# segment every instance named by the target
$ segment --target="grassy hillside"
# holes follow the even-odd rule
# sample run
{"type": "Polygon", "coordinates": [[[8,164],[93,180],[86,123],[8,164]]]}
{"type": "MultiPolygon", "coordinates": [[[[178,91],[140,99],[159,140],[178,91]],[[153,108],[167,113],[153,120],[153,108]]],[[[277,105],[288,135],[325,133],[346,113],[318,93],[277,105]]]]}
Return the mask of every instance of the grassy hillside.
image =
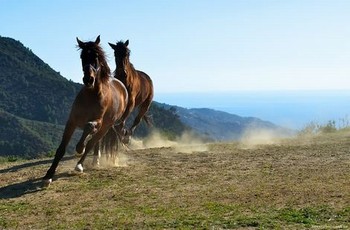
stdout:
{"type": "Polygon", "coordinates": [[[118,167],[102,167],[98,169],[90,168],[88,162],[85,174],[75,174],[72,170],[78,160],[65,158],[58,170],[56,179],[51,186],[44,190],[40,189],[40,179],[49,167],[51,160],[31,161],[0,164],[0,228],[9,229],[235,229],[349,229],[350,203],[350,182],[349,166],[350,132],[338,132],[326,135],[289,140],[281,140],[269,145],[249,145],[249,142],[241,143],[229,143],[189,146],[181,146],[154,148],[128,151],[121,156],[118,167]]]}

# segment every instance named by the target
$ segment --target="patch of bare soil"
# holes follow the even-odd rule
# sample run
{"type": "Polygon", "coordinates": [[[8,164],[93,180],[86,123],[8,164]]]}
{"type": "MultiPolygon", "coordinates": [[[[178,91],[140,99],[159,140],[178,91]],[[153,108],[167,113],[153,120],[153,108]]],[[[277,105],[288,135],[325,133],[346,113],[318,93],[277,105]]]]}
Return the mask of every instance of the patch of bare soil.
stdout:
{"type": "Polygon", "coordinates": [[[66,158],[61,162],[54,181],[48,189],[41,189],[41,179],[51,163],[51,159],[11,163],[0,165],[0,229],[82,229],[127,228],[203,228],[278,227],[301,228],[313,226],[321,228],[338,227],[350,227],[349,221],[339,217],[340,213],[350,213],[350,133],[343,132],[328,135],[281,140],[267,144],[248,145],[244,143],[225,143],[209,144],[191,143],[187,145],[137,149],[123,152],[117,166],[105,164],[96,169],[91,166],[91,159],[87,158],[86,171],[81,175],[72,171],[78,159],[66,158]],[[284,216],[285,210],[318,210],[323,207],[327,212],[326,218],[321,214],[312,220],[312,215],[300,221],[292,214],[290,219],[284,216]]]}

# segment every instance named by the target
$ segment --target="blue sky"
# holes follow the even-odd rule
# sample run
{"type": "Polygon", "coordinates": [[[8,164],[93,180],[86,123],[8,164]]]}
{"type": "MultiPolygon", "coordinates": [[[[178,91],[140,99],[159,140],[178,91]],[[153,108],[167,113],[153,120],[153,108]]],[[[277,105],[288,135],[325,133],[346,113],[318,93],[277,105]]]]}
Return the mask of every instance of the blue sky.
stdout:
{"type": "Polygon", "coordinates": [[[0,0],[0,36],[13,38],[21,42],[63,76],[76,82],[81,82],[82,75],[79,56],[79,52],[76,47],[76,36],[85,41],[94,39],[100,34],[102,45],[109,57],[111,69],[115,69],[113,53],[107,43],[130,39],[131,61],[135,67],[148,73],[153,79],[156,92],[163,93],[236,91],[241,90],[287,90],[324,89],[350,89],[350,1],[346,0],[192,0],[159,0],[137,1],[101,0],[97,1],[87,0],[62,0],[58,1],[36,0],[0,0]]]}

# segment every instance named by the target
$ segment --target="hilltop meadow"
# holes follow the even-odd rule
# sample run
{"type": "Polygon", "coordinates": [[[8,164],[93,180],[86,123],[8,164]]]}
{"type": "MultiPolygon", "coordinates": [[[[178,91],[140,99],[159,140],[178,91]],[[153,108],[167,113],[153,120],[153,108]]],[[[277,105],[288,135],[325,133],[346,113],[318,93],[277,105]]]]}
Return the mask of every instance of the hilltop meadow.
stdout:
{"type": "Polygon", "coordinates": [[[307,229],[350,229],[350,176],[349,172],[350,158],[350,130],[343,130],[314,136],[305,135],[289,139],[273,139],[260,135],[247,137],[238,142],[216,143],[206,144],[195,140],[188,141],[190,137],[184,136],[176,142],[164,141],[160,142],[155,138],[137,142],[130,151],[120,151],[118,161],[113,165],[107,162],[96,168],[91,167],[91,157],[87,159],[86,171],[82,174],[75,173],[73,169],[77,161],[74,157],[66,157],[60,164],[54,182],[46,189],[41,188],[41,179],[51,163],[51,158],[27,161],[6,162],[0,163],[0,229],[307,229]]]}

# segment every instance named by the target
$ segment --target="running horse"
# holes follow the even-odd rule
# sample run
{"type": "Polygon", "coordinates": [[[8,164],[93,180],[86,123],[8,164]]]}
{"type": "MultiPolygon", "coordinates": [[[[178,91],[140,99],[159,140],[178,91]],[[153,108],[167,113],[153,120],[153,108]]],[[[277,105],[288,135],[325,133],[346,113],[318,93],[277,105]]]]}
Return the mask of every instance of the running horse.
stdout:
{"type": "Polygon", "coordinates": [[[115,44],[109,43],[114,52],[116,66],[116,70],[114,72],[114,77],[120,80],[125,85],[128,92],[129,97],[129,101],[124,115],[122,118],[123,122],[117,128],[119,133],[124,133],[122,140],[125,144],[129,142],[131,134],[132,136],[135,130],[142,118],[150,127],[151,121],[150,117],[146,114],[152,102],[154,93],[152,80],[147,74],[141,71],[135,69],[133,65],[129,59],[130,55],[130,51],[128,47],[129,43],[129,39],[126,42],[120,41],[115,44]],[[138,113],[130,129],[128,130],[125,129],[125,121],[132,111],[138,107],[139,109],[138,113]]]}
{"type": "Polygon", "coordinates": [[[106,61],[105,54],[100,45],[100,35],[95,41],[83,42],[77,38],[78,45],[81,50],[81,56],[83,75],[83,80],[84,86],[78,94],[72,106],[71,110],[63,135],[62,140],[57,150],[52,164],[43,179],[43,185],[47,186],[51,183],[57,167],[65,152],[67,146],[75,129],[78,127],[83,129],[83,133],[76,147],[77,153],[82,155],[75,168],[78,172],[83,172],[83,163],[87,155],[95,146],[99,149],[99,142],[111,128],[113,129],[114,124],[119,122],[123,123],[121,119],[126,109],[128,101],[128,96],[127,91],[123,83],[115,78],[111,77],[110,70],[106,61]],[[86,138],[91,135],[91,140],[86,138]]]}

